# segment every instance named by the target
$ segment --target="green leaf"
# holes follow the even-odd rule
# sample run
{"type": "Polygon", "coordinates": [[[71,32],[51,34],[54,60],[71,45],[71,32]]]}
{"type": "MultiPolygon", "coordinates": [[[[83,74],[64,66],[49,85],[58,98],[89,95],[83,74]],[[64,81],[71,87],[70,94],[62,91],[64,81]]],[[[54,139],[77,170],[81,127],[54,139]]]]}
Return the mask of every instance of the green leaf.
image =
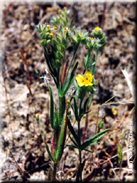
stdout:
{"type": "Polygon", "coordinates": [[[71,124],[69,118],[68,121],[68,127],[75,140],[79,147],[80,147],[80,142],[78,137],[74,130],[74,129],[71,124]]]}
{"type": "Polygon", "coordinates": [[[79,147],[72,145],[65,145],[72,148],[75,148],[79,149],[79,147]]]}
{"type": "Polygon", "coordinates": [[[86,57],[86,63],[85,66],[86,64],[86,69],[88,69],[91,64],[91,50],[88,50],[88,53],[86,57]]]}
{"type": "Polygon", "coordinates": [[[69,28],[71,28],[74,21],[74,19],[73,17],[69,25],[69,28]]]}
{"type": "Polygon", "coordinates": [[[58,116],[58,112],[56,106],[55,107],[55,112],[54,119],[54,123],[53,127],[54,125],[54,130],[58,130],[59,124],[58,123],[59,117],[58,116]]]}
{"type": "Polygon", "coordinates": [[[53,63],[52,63],[50,58],[45,47],[44,48],[44,54],[46,61],[47,64],[50,72],[52,76],[57,87],[58,88],[59,83],[58,82],[59,74],[58,70],[54,69],[53,63]]]}
{"type": "Polygon", "coordinates": [[[84,67],[86,70],[86,63],[85,65],[86,57],[84,57],[83,62],[84,67]],[[84,60],[85,60],[85,61],[84,62],[84,60]]]}
{"type": "Polygon", "coordinates": [[[56,58],[55,63],[56,68],[62,67],[61,66],[61,62],[57,59],[56,58]]]}
{"type": "Polygon", "coordinates": [[[84,113],[84,109],[82,107],[79,117],[79,122],[85,113],[86,114],[90,112],[92,110],[86,111],[84,113]]]}
{"type": "Polygon", "coordinates": [[[52,75],[54,72],[54,71],[52,67],[52,65],[47,52],[46,48],[44,46],[44,55],[49,69],[52,75]]]}
{"type": "Polygon", "coordinates": [[[61,47],[61,52],[65,51],[65,46],[63,45],[59,46],[61,47]]]}
{"type": "Polygon", "coordinates": [[[62,44],[65,45],[66,45],[67,42],[65,38],[63,36],[62,40],[62,44]]]}
{"type": "Polygon", "coordinates": [[[58,51],[57,54],[58,59],[61,60],[63,57],[62,53],[58,51]]]}
{"type": "Polygon", "coordinates": [[[69,135],[69,137],[74,144],[76,149],[77,147],[78,149],[78,144],[74,141],[72,137],[69,135]]]}
{"type": "MultiPolygon", "coordinates": [[[[44,141],[47,151],[52,161],[55,162],[56,161],[54,157],[52,155],[50,151],[46,141],[44,141]]],[[[45,132],[44,135],[43,133],[44,137],[46,136],[45,132]]]]}
{"type": "Polygon", "coordinates": [[[92,153],[94,152],[87,149],[83,149],[88,152],[92,153]]]}
{"type": "Polygon", "coordinates": [[[89,99],[87,105],[88,106],[90,106],[92,102],[93,96],[92,94],[90,97],[89,95],[89,99]]]}
{"type": "Polygon", "coordinates": [[[36,69],[34,70],[36,74],[39,74],[39,71],[36,69]]]}
{"type": "Polygon", "coordinates": [[[52,91],[50,86],[49,85],[50,99],[50,120],[51,126],[54,130],[54,104],[52,91]]]}
{"type": "Polygon", "coordinates": [[[75,71],[78,65],[78,61],[73,68],[69,79],[65,87],[65,89],[63,89],[62,95],[65,96],[67,92],[70,87],[70,86],[72,83],[75,75],[74,74],[75,71]]]}
{"type": "Polygon", "coordinates": [[[56,159],[58,162],[61,158],[63,153],[65,140],[66,136],[66,132],[68,119],[67,114],[67,107],[64,115],[62,124],[60,133],[58,143],[56,155],[56,159]]]}
{"type": "Polygon", "coordinates": [[[55,162],[56,161],[54,157],[52,155],[47,144],[45,144],[47,151],[52,161],[55,162]]]}
{"type": "Polygon", "coordinates": [[[73,98],[74,100],[74,108],[72,108],[74,112],[75,116],[75,118],[78,122],[79,121],[78,118],[78,109],[75,97],[73,98]]]}
{"type": "Polygon", "coordinates": [[[60,36],[56,36],[56,41],[60,44],[62,42],[60,36]]]}
{"type": "Polygon", "coordinates": [[[72,39],[74,48],[75,48],[78,43],[76,36],[72,36],[71,39],[72,39]],[[75,44],[74,45],[74,43],[75,43],[75,44]]]}
{"type": "Polygon", "coordinates": [[[65,122],[62,120],[64,116],[66,105],[66,103],[65,96],[59,96],[59,125],[63,125],[61,124],[65,122]]]}
{"type": "Polygon", "coordinates": [[[87,109],[87,105],[89,100],[89,96],[85,101],[83,108],[84,112],[85,113],[87,109]]]}
{"type": "Polygon", "coordinates": [[[79,87],[75,79],[74,81],[74,85],[77,91],[79,90],[79,87]]]}
{"type": "Polygon", "coordinates": [[[97,140],[103,136],[108,130],[109,129],[105,129],[105,130],[100,132],[85,142],[81,145],[81,150],[83,150],[87,147],[94,144],[92,143],[97,140]]]}

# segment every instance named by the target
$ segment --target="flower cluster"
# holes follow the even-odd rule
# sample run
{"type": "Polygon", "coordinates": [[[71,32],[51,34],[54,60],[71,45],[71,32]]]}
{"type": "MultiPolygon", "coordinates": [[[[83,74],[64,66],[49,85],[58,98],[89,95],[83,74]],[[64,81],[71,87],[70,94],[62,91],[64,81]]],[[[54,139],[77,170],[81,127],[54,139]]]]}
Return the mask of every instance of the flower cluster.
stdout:
{"type": "Polygon", "coordinates": [[[74,32],[71,36],[71,38],[74,44],[80,44],[78,43],[86,44],[88,35],[88,33],[83,31],[83,33],[81,30],[78,30],[74,31],[74,32]]]}
{"type": "Polygon", "coordinates": [[[103,46],[100,44],[100,39],[98,38],[94,38],[92,37],[87,40],[87,44],[85,46],[86,49],[90,49],[97,50],[103,46]]]}
{"type": "Polygon", "coordinates": [[[50,23],[54,25],[59,28],[60,27],[62,26],[63,27],[67,26],[68,22],[68,17],[70,13],[69,9],[68,11],[66,7],[64,7],[64,10],[59,9],[58,11],[59,15],[60,16],[54,17],[52,18],[50,23]]]}
{"type": "Polygon", "coordinates": [[[107,41],[106,42],[106,38],[101,28],[97,27],[95,27],[93,31],[91,33],[92,36],[99,39],[99,42],[98,42],[101,46],[99,47],[104,47],[102,46],[106,45],[107,41]]]}

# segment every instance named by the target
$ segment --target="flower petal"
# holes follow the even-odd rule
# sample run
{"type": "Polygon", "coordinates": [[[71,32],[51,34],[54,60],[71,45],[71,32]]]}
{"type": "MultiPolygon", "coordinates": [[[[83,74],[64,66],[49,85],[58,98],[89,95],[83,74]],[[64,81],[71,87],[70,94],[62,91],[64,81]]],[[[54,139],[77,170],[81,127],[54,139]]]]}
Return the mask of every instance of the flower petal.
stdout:
{"type": "Polygon", "coordinates": [[[92,82],[93,78],[93,76],[91,72],[87,71],[86,71],[84,75],[85,79],[91,80],[89,81],[92,82]]]}
{"type": "Polygon", "coordinates": [[[100,31],[103,30],[99,27],[95,27],[94,30],[96,31],[100,31]]]}
{"type": "Polygon", "coordinates": [[[80,87],[84,85],[85,80],[84,77],[79,74],[79,75],[76,76],[76,78],[77,82],[80,87]]]}

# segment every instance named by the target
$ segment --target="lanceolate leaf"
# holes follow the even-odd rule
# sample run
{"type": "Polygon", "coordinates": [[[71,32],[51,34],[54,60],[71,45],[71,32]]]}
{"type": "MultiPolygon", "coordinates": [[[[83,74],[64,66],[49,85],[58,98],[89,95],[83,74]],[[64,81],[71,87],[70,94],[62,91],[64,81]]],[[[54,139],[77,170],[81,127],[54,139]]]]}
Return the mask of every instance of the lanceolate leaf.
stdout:
{"type": "Polygon", "coordinates": [[[54,70],[53,69],[50,61],[48,55],[46,48],[44,46],[44,55],[46,59],[47,64],[52,75],[54,72],[54,70]]]}
{"type": "Polygon", "coordinates": [[[85,112],[81,112],[83,111],[82,109],[80,114],[79,117],[79,121],[81,119],[83,115],[89,113],[91,110],[85,112]]]}
{"type": "Polygon", "coordinates": [[[75,140],[79,146],[80,148],[80,142],[78,137],[74,130],[74,129],[71,124],[69,118],[68,121],[68,127],[70,131],[75,139],[75,140]]]}
{"type": "Polygon", "coordinates": [[[74,98],[74,110],[75,118],[78,122],[79,119],[78,118],[78,109],[75,97],[74,98]]]}
{"type": "Polygon", "coordinates": [[[89,95],[89,99],[87,105],[88,106],[90,106],[93,98],[93,95],[91,95],[90,97],[89,95]]]}
{"type": "Polygon", "coordinates": [[[78,144],[74,141],[72,137],[69,135],[69,137],[74,144],[76,149],[77,147],[78,149],[78,144]]]}
{"type": "Polygon", "coordinates": [[[86,112],[87,106],[88,100],[89,102],[89,96],[85,101],[83,108],[84,108],[84,112],[86,112]]]}
{"type": "Polygon", "coordinates": [[[74,19],[73,17],[70,23],[69,28],[71,28],[74,20],[74,19]]]}
{"type": "Polygon", "coordinates": [[[81,150],[83,150],[87,147],[94,144],[92,143],[97,140],[103,136],[108,130],[108,129],[103,130],[105,131],[100,132],[85,142],[81,145],[81,150]]]}
{"type": "Polygon", "coordinates": [[[62,83],[63,85],[66,75],[66,73],[68,68],[69,58],[66,62],[65,67],[63,72],[62,83]]]}
{"type": "Polygon", "coordinates": [[[80,149],[79,148],[78,146],[70,145],[65,145],[72,148],[80,149]]]}
{"type": "Polygon", "coordinates": [[[47,151],[52,161],[55,162],[56,161],[54,157],[52,155],[50,151],[46,141],[46,137],[44,133],[44,140],[47,151]]]}
{"type": "Polygon", "coordinates": [[[57,70],[53,68],[53,65],[50,59],[49,58],[46,48],[44,46],[44,54],[46,61],[47,64],[50,72],[54,80],[57,87],[58,87],[58,81],[59,75],[58,77],[59,73],[56,71],[57,70]],[[57,79],[56,80],[56,78],[57,78],[57,79]]]}
{"type": "Polygon", "coordinates": [[[88,54],[86,58],[86,63],[85,66],[86,64],[86,69],[88,69],[91,63],[91,50],[88,50],[88,54]]]}
{"type": "Polygon", "coordinates": [[[55,130],[58,130],[59,123],[58,125],[59,121],[58,112],[56,107],[55,105],[55,110],[54,121],[54,125],[53,125],[55,130]]]}
{"type": "Polygon", "coordinates": [[[74,85],[77,91],[79,90],[79,87],[75,79],[74,81],[74,85]]]}
{"type": "Polygon", "coordinates": [[[54,104],[52,91],[50,86],[49,85],[50,99],[50,120],[51,126],[54,130],[54,104]]]}
{"type": "Polygon", "coordinates": [[[72,84],[74,77],[74,73],[78,65],[78,62],[77,62],[72,70],[70,77],[64,89],[63,90],[62,94],[64,97],[70,87],[71,83],[72,84]]]}

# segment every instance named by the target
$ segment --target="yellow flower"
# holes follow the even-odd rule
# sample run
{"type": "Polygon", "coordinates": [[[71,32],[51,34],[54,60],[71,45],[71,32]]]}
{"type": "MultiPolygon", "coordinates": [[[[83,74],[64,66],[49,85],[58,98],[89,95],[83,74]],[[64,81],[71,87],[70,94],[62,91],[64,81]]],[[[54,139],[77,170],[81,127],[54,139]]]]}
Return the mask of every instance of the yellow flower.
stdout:
{"type": "Polygon", "coordinates": [[[39,114],[37,112],[36,117],[37,121],[39,118],[39,114]]]}
{"type": "Polygon", "coordinates": [[[53,37],[53,33],[48,34],[52,37],[53,37]]]}
{"type": "Polygon", "coordinates": [[[58,28],[57,27],[53,27],[54,30],[58,30],[58,28]]]}
{"type": "Polygon", "coordinates": [[[60,8],[58,11],[60,14],[62,12],[60,8]]]}
{"type": "Polygon", "coordinates": [[[99,27],[95,27],[94,30],[96,31],[100,31],[103,30],[99,27]]]}
{"type": "Polygon", "coordinates": [[[64,11],[65,10],[68,8],[64,7],[64,11]]]}
{"type": "Polygon", "coordinates": [[[47,25],[48,30],[50,27],[50,25],[47,25]]]}
{"type": "Polygon", "coordinates": [[[66,104],[69,104],[70,102],[70,100],[68,100],[67,99],[66,104]]]}
{"type": "Polygon", "coordinates": [[[95,38],[92,37],[89,39],[93,40],[95,38]]]}
{"type": "Polygon", "coordinates": [[[64,30],[68,31],[70,30],[66,27],[64,27],[64,30]]]}
{"type": "Polygon", "coordinates": [[[115,117],[118,113],[118,111],[114,108],[112,108],[112,112],[115,117]]]}
{"type": "Polygon", "coordinates": [[[83,78],[82,74],[81,76],[80,74],[76,76],[76,78],[77,82],[80,87],[85,86],[92,86],[93,85],[92,81],[93,83],[93,76],[91,72],[87,71],[86,71],[83,78]]]}

